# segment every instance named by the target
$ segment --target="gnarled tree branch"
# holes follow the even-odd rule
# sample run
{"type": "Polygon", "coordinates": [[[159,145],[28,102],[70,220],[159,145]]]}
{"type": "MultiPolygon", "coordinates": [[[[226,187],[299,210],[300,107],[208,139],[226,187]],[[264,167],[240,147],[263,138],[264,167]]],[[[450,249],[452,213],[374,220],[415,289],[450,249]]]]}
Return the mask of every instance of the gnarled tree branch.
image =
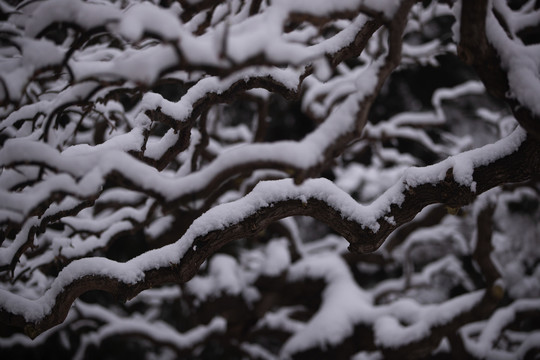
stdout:
{"type": "MultiPolygon", "coordinates": [[[[72,302],[84,292],[97,289],[109,292],[122,299],[130,299],[144,289],[171,282],[184,283],[193,277],[202,263],[225,244],[237,239],[253,236],[273,222],[286,217],[298,215],[310,216],[326,223],[351,242],[349,249],[354,252],[371,252],[378,248],[392,231],[410,220],[428,204],[443,203],[450,207],[459,207],[471,203],[477,195],[503,183],[520,182],[530,179],[540,171],[540,146],[531,136],[525,137],[520,129],[508,138],[501,140],[501,144],[513,144],[517,149],[494,160],[490,163],[473,166],[472,181],[477,184],[475,191],[462,183],[460,178],[454,175],[457,169],[453,167],[451,159],[425,169],[427,182],[419,182],[418,174],[404,175],[401,182],[390,189],[378,200],[368,206],[361,206],[331,183],[323,179],[307,181],[298,187],[288,180],[259,184],[249,195],[235,202],[215,207],[196,220],[185,235],[174,244],[142,255],[123,264],[103,259],[104,263],[97,270],[94,265],[83,260],[75,261],[68,265],[54,282],[51,289],[41,298],[35,301],[24,300],[25,306],[21,308],[16,304],[23,300],[2,290],[0,319],[9,324],[26,328],[27,333],[34,336],[59,323],[65,318],[72,302]],[[37,315],[26,315],[27,309],[35,309],[37,315]],[[437,181],[428,180],[438,178],[442,172],[443,178],[437,181]],[[237,210],[243,208],[251,209],[245,213],[237,210]],[[78,269],[78,275],[73,275],[74,269],[78,269]]],[[[457,156],[457,160],[474,159],[474,155],[486,151],[482,148],[457,156]]]]}

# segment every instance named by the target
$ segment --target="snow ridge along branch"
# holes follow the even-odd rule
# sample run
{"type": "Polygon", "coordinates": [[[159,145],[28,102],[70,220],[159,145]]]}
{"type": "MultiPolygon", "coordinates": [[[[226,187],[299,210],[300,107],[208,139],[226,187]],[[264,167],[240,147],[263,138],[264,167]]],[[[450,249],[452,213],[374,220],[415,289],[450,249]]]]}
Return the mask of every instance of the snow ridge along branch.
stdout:
{"type": "Polygon", "coordinates": [[[38,300],[29,300],[4,290],[0,291],[0,321],[24,328],[27,334],[33,337],[63,321],[73,301],[84,292],[97,289],[109,292],[126,301],[145,289],[172,282],[184,283],[193,277],[202,263],[212,254],[228,242],[256,234],[274,221],[290,216],[299,215],[311,216],[330,225],[350,242],[350,251],[366,253],[376,250],[393,230],[411,219],[427,205],[435,203],[443,203],[450,207],[459,207],[470,203],[477,195],[503,183],[520,182],[530,179],[540,170],[540,146],[521,129],[517,129],[508,137],[494,144],[464,153],[429,167],[412,169],[404,174],[401,180],[370,205],[362,206],[327,179],[311,179],[298,186],[290,179],[261,183],[250,193],[242,199],[215,207],[195,220],[184,236],[175,243],[143,254],[125,263],[120,263],[103,258],[90,258],[73,261],[62,270],[48,291],[38,300]],[[493,146],[504,150],[494,154],[493,146]]]}

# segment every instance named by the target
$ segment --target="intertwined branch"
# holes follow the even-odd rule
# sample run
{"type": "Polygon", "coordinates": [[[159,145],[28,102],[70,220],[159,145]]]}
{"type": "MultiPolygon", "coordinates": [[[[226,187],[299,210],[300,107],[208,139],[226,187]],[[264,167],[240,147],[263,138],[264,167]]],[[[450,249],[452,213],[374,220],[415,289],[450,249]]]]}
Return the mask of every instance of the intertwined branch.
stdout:
{"type": "MultiPolygon", "coordinates": [[[[537,11],[530,1],[516,10],[502,1],[457,2],[452,9],[435,1],[421,4],[416,0],[331,2],[246,1],[134,3],[129,6],[78,1],[57,0],[40,3],[27,2],[15,7],[1,3],[7,20],[2,22],[1,110],[0,139],[0,269],[4,286],[0,291],[0,322],[20,328],[32,339],[63,322],[80,295],[100,289],[125,302],[148,289],[172,283],[186,285],[220,248],[239,240],[257,238],[275,223],[294,216],[309,216],[327,225],[349,242],[349,252],[362,255],[384,248],[377,261],[388,265],[415,231],[401,226],[412,221],[431,204],[443,204],[453,212],[474,202],[478,196],[502,185],[534,183],[540,170],[540,156],[537,103],[519,85],[539,72],[534,47],[521,39],[537,21],[537,11]],[[438,54],[452,51],[453,44],[421,38],[419,29],[450,15],[456,20],[459,58],[472,67],[483,83],[467,83],[446,95],[433,94],[434,111],[401,113],[387,120],[377,119],[374,109],[393,76],[412,64],[435,62],[438,54]],[[465,152],[469,144],[449,133],[453,125],[446,121],[441,99],[482,92],[486,91],[507,104],[520,126],[509,131],[500,120],[497,142],[465,152]],[[270,116],[277,103],[274,93],[289,102],[301,101],[302,116],[310,115],[314,130],[305,130],[300,139],[272,140],[266,131],[272,123],[287,122],[282,114],[270,116]],[[390,175],[393,185],[362,198],[353,186],[344,192],[346,174],[359,164],[379,170],[399,169],[390,175]],[[102,256],[120,239],[143,237],[150,247],[120,262],[102,256]],[[425,164],[417,149],[426,148],[439,163],[425,164]],[[512,60],[506,48],[511,45],[522,62],[512,60]],[[18,284],[29,284],[30,297],[18,284]],[[511,17],[522,19],[527,25],[518,25],[511,17]],[[400,227],[391,243],[385,240],[400,227]],[[389,151],[389,143],[400,150],[389,151]],[[407,149],[406,141],[416,144],[407,149]]],[[[396,345],[384,336],[384,330],[411,320],[398,314],[401,303],[381,308],[370,304],[378,318],[359,317],[336,345],[330,341],[329,353],[353,355],[352,350],[380,351],[389,359],[405,352],[412,358],[430,355],[445,337],[467,324],[490,316],[503,296],[502,273],[491,259],[494,204],[478,213],[476,246],[471,255],[483,278],[483,289],[444,302],[432,309],[412,311],[421,314],[453,309],[451,317],[411,322],[408,326],[424,327],[427,334],[396,345]],[[342,347],[360,335],[369,340],[362,347],[342,347]]],[[[312,357],[319,347],[299,345],[305,329],[315,326],[333,298],[329,292],[307,322],[299,324],[292,310],[282,313],[291,329],[281,355],[312,357]]],[[[279,274],[259,274],[257,286],[269,282],[274,293],[311,277],[298,271],[310,261],[293,226],[287,232],[298,259],[297,268],[279,269],[279,274]]],[[[317,292],[345,286],[348,291],[359,292],[345,267],[338,277],[315,276],[317,292]]],[[[83,356],[89,343],[130,321],[117,317],[94,338],[88,337],[77,355],[83,356]]],[[[204,336],[226,336],[227,329],[220,320],[203,328],[204,336]]],[[[452,334],[448,340],[465,355],[475,346],[452,334]]],[[[75,308],[103,321],[104,314],[81,302],[75,308]]],[[[284,298],[281,303],[266,296],[263,313],[294,299],[284,298]]],[[[445,216],[435,214],[435,220],[415,222],[425,227],[442,222],[445,216]]],[[[531,79],[522,86],[532,92],[538,85],[531,79]]],[[[159,343],[141,328],[132,332],[159,343]]],[[[193,350],[204,338],[185,346],[193,350]]],[[[256,351],[244,343],[242,352],[256,351]]],[[[233,315],[222,320],[232,325],[233,315]]],[[[437,273],[455,260],[447,260],[437,273]]],[[[486,109],[481,116],[493,119],[486,109]]]]}

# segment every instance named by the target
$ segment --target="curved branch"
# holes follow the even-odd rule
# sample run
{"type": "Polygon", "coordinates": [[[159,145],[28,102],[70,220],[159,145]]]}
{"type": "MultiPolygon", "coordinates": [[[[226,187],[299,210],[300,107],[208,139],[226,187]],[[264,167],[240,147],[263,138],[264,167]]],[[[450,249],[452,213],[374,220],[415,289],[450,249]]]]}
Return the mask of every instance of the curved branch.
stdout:
{"type": "Polygon", "coordinates": [[[186,94],[177,102],[170,102],[158,94],[152,93],[142,100],[148,102],[146,113],[152,120],[162,122],[175,130],[179,130],[190,124],[204,112],[208,110],[212,105],[229,102],[241,95],[248,90],[258,88],[265,89],[270,92],[277,93],[288,99],[293,99],[297,98],[302,82],[311,72],[311,67],[305,66],[299,71],[288,68],[283,70],[273,68],[261,69],[249,68],[224,79],[220,79],[216,77],[208,77],[200,80],[188,90],[186,94]],[[291,78],[295,78],[296,84],[292,84],[291,78]]]}
{"type": "MultiPolygon", "coordinates": [[[[183,189],[171,200],[166,198],[170,195],[153,189],[147,189],[142,191],[162,201],[166,200],[170,207],[175,207],[183,201],[188,200],[195,196],[206,196],[226,180],[239,173],[248,173],[258,168],[273,168],[295,172],[297,182],[301,182],[306,178],[317,175],[337,154],[341,153],[347,144],[359,135],[366,121],[369,108],[382,84],[397,64],[400,56],[400,39],[408,9],[413,4],[411,2],[402,6],[403,10],[391,25],[400,24],[392,28],[393,40],[389,46],[390,50],[385,63],[381,68],[374,66],[365,78],[377,74],[377,82],[375,88],[362,93],[356,98],[349,98],[349,109],[345,108],[345,112],[353,112],[345,122],[339,120],[340,116],[334,116],[334,120],[329,119],[328,123],[299,144],[293,145],[290,153],[305,153],[303,147],[310,147],[311,143],[317,144],[319,154],[309,154],[307,163],[303,158],[301,163],[288,161],[281,156],[281,152],[269,159],[246,159],[242,161],[234,160],[235,166],[219,169],[219,164],[209,167],[199,174],[204,180],[195,182],[198,190],[176,184],[176,189],[183,189]],[[343,125],[344,132],[337,134],[335,138],[325,140],[325,146],[320,147],[321,135],[326,133],[336,121],[343,125]],[[353,103],[361,99],[361,106],[353,103]],[[350,124],[356,120],[356,127],[350,124]]],[[[263,77],[235,82],[232,90],[225,90],[224,94],[201,98],[194,102],[191,117],[196,116],[198,111],[213,102],[226,99],[247,87],[268,87],[273,91],[279,91],[285,94],[291,90],[272,79],[263,77]]],[[[46,209],[50,204],[66,195],[72,195],[80,199],[94,199],[99,195],[99,191],[90,195],[71,179],[67,179],[72,186],[52,192],[48,198],[34,198],[33,205],[21,209],[26,218],[40,209],[46,209]]],[[[151,159],[141,154],[142,160],[160,169],[166,166],[166,161],[175,155],[186,146],[189,135],[189,128],[183,128],[173,149],[165,152],[160,159],[151,159]]],[[[381,25],[369,20],[365,25],[360,27],[352,43],[348,45],[347,52],[361,52],[370,36],[381,25]]],[[[125,174],[111,169],[103,175],[100,182],[94,189],[99,189],[107,179],[141,191],[141,184],[134,184],[130,169],[125,174]]],[[[33,241],[29,238],[15,251],[17,255],[10,260],[12,268],[22,253],[33,241]]],[[[263,145],[259,148],[253,148],[251,153],[272,153],[268,150],[280,147],[284,144],[274,144],[269,147],[263,145]]],[[[16,156],[8,154],[9,162],[13,165],[17,164],[16,156]]],[[[53,169],[62,169],[63,165],[44,164],[53,169]]],[[[160,110],[158,116],[151,117],[168,120],[160,110]]],[[[309,69],[300,75],[299,82],[309,73],[309,69]]],[[[171,119],[171,126],[176,127],[180,122],[171,119]]],[[[193,176],[181,180],[194,180],[193,176]]],[[[76,178],[82,174],[73,174],[76,178]]],[[[183,122],[182,127],[188,125],[183,122]]],[[[240,150],[245,153],[247,149],[240,150]]],[[[136,168],[142,170],[137,164],[136,168]]]]}
{"type": "Polygon", "coordinates": [[[491,34],[492,38],[488,39],[486,31],[488,23],[492,28],[501,26],[495,19],[495,15],[491,14],[492,10],[488,0],[480,0],[478,1],[464,1],[461,8],[460,42],[458,48],[458,54],[467,64],[472,65],[486,87],[487,91],[496,98],[504,100],[511,107],[513,114],[522,127],[538,139],[540,139],[540,127],[539,116],[530,110],[531,103],[525,104],[520,102],[519,96],[512,95],[520,89],[511,88],[510,76],[515,67],[521,67],[524,62],[519,62],[502,65],[509,58],[517,55],[514,48],[510,54],[501,53],[501,46],[509,46],[510,40],[504,40],[506,33],[491,34]],[[496,49],[493,44],[494,38],[498,36],[503,39],[496,39],[500,48],[496,49]]]}
{"type": "MultiPolygon", "coordinates": [[[[7,167],[19,165],[42,165],[57,172],[63,172],[62,176],[71,175],[62,186],[54,183],[52,178],[42,181],[40,188],[48,186],[50,192],[70,194],[79,198],[94,196],[99,192],[88,194],[89,188],[99,190],[106,179],[145,193],[158,199],[173,207],[188,199],[206,196],[221,184],[235,175],[263,168],[293,171],[297,176],[297,182],[317,174],[359,134],[366,120],[368,109],[375,96],[372,89],[366,88],[365,93],[353,94],[320,126],[300,142],[284,141],[267,144],[252,144],[237,148],[217,157],[211,164],[199,171],[178,179],[165,176],[142,164],[137,160],[121,151],[106,151],[103,146],[92,148],[86,154],[87,158],[82,162],[80,153],[75,156],[59,153],[45,144],[22,141],[8,143],[0,153],[0,163],[7,167]],[[96,170],[102,176],[96,177],[96,170]]],[[[44,199],[43,194],[33,197],[29,202],[17,204],[16,198],[29,196],[30,192],[5,195],[14,208],[27,216],[40,206],[47,206],[53,199],[44,199]]],[[[377,87],[380,87],[391,70],[383,66],[387,73],[380,75],[379,63],[368,69],[362,78],[370,81],[379,74],[377,87]]],[[[130,143],[130,147],[140,139],[134,138],[130,143]]],[[[128,136],[138,137],[138,132],[128,136]]]]}
{"type": "MultiPolygon", "coordinates": [[[[284,142],[269,144],[255,144],[229,152],[223,157],[218,157],[212,164],[201,171],[181,179],[187,186],[182,186],[175,178],[174,191],[170,191],[170,186],[160,186],[164,189],[148,188],[148,181],[140,182],[142,173],[147,178],[155,178],[155,183],[164,185],[169,182],[165,178],[161,178],[132,159],[121,156],[98,156],[86,162],[91,165],[81,165],[78,159],[61,160],[61,156],[43,145],[31,144],[50,157],[39,155],[40,161],[28,157],[28,152],[18,152],[15,148],[28,145],[20,143],[10,144],[13,148],[0,155],[2,165],[9,166],[31,162],[35,164],[41,163],[52,169],[60,169],[77,177],[92,172],[91,166],[99,159],[99,168],[108,168],[102,175],[101,183],[108,176],[128,186],[139,190],[159,199],[165,200],[172,206],[176,206],[185,199],[195,196],[203,196],[233,175],[254,170],[258,168],[271,168],[295,172],[295,181],[299,183],[307,178],[316,176],[353,140],[359,137],[367,121],[367,116],[371,105],[386,79],[399,63],[401,52],[401,38],[406,22],[408,11],[415,1],[408,1],[401,4],[398,14],[390,25],[389,50],[385,60],[375,63],[364,72],[358,80],[369,84],[348,97],[334,113],[315,131],[299,142],[284,142]],[[66,160],[79,169],[74,171],[64,164],[66,160]],[[136,177],[132,175],[135,168],[140,172],[136,177]],[[298,155],[294,157],[282,156],[286,153],[298,155]],[[123,164],[112,162],[121,158],[123,164]]],[[[38,204],[38,200],[34,200],[34,206],[26,206],[24,212],[26,217],[38,204]]],[[[87,197],[77,190],[71,192],[76,197],[83,198],[87,197]]],[[[71,187],[79,189],[69,178],[71,187]]],[[[267,83],[257,86],[270,86],[274,81],[267,83]]],[[[96,190],[103,184],[94,184],[96,190]]],[[[368,33],[375,30],[367,27],[368,33]]],[[[47,204],[46,200],[41,199],[42,203],[47,204]]],[[[171,120],[170,116],[162,117],[171,120]]]]}
{"type": "Polygon", "coordinates": [[[84,292],[91,290],[105,290],[124,300],[131,298],[144,289],[172,282],[184,283],[193,277],[202,263],[223,245],[237,239],[253,236],[273,222],[286,217],[300,215],[313,217],[330,225],[350,242],[350,250],[356,252],[369,252],[378,248],[392,231],[415,216],[421,209],[429,204],[440,202],[452,207],[462,206],[471,202],[479,194],[503,183],[524,181],[534,176],[540,171],[540,147],[537,141],[525,136],[523,131],[518,129],[509,137],[491,145],[450,158],[438,164],[406,173],[401,180],[377,200],[368,206],[359,205],[347,194],[325,179],[309,180],[297,187],[290,179],[259,183],[252,192],[240,200],[215,207],[199,217],[177,243],[144,254],[125,263],[119,263],[106,259],[95,258],[76,260],[64,268],[45,295],[36,300],[28,300],[4,290],[0,291],[0,321],[24,328],[29,336],[34,336],[63,321],[73,301],[84,292]],[[471,178],[469,184],[463,180],[463,163],[471,164],[471,178]],[[497,148],[505,149],[493,155],[498,157],[486,162],[485,155],[497,148]]]}
{"type": "Polygon", "coordinates": [[[227,324],[226,320],[220,317],[213,318],[208,324],[200,325],[182,333],[177,332],[174,328],[165,323],[156,321],[142,321],[139,319],[123,318],[99,306],[84,303],[80,301],[75,304],[76,309],[83,317],[88,318],[95,319],[104,323],[99,329],[88,334],[82,336],[80,345],[74,358],[78,359],[83,358],[89,346],[93,345],[96,346],[111,338],[120,337],[140,338],[150,341],[157,346],[165,346],[174,350],[179,357],[188,354],[203,342],[208,341],[211,337],[225,333],[227,329],[227,324]]]}
{"type": "Polygon", "coordinates": [[[523,324],[524,319],[538,318],[540,314],[540,303],[538,299],[518,299],[507,306],[497,309],[487,321],[483,323],[470,324],[460,330],[457,336],[462,342],[462,350],[466,358],[477,359],[483,359],[495,357],[500,357],[504,354],[510,358],[528,359],[528,352],[531,351],[532,353],[530,358],[534,358],[533,354],[538,354],[538,332],[530,332],[528,336],[524,336],[510,348],[504,349],[499,347],[501,338],[504,338],[505,332],[511,328],[513,333],[518,333],[524,330],[519,324],[523,324]]]}
{"type": "MultiPolygon", "coordinates": [[[[53,202],[66,195],[71,195],[80,199],[96,198],[107,181],[142,192],[159,200],[165,209],[177,208],[181,203],[197,197],[201,198],[209,195],[222,184],[236,175],[251,172],[257,169],[268,168],[296,173],[296,182],[301,182],[305,179],[316,175],[359,134],[367,120],[368,110],[378,91],[395,66],[399,50],[390,51],[388,60],[381,64],[375,64],[362,74],[362,78],[369,82],[376,78],[375,90],[369,87],[359,94],[351,94],[336,111],[315,131],[299,142],[286,141],[269,144],[253,144],[232,150],[218,157],[209,165],[200,171],[176,180],[153,171],[132,157],[122,152],[103,152],[95,149],[88,152],[88,160],[82,163],[79,155],[73,156],[61,154],[44,144],[28,143],[23,141],[10,143],[0,153],[0,161],[5,167],[28,163],[39,164],[64,174],[46,179],[35,188],[49,188],[49,196],[44,198],[43,193],[31,197],[32,190],[26,193],[6,194],[5,201],[23,214],[23,218],[47,208],[53,202]],[[58,183],[59,176],[63,176],[62,184],[58,183]],[[29,199],[24,202],[18,198],[29,199]],[[101,175],[96,177],[96,171],[101,175]]],[[[11,264],[16,263],[17,259],[12,259],[11,264]]],[[[31,238],[25,244],[30,244],[31,238]]]]}

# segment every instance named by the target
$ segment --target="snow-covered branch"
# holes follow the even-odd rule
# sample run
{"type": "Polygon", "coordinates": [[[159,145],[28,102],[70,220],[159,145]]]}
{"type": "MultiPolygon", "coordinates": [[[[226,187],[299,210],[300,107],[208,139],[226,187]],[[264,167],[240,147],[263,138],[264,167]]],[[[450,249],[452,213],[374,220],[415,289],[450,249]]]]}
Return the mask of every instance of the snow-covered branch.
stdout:
{"type": "Polygon", "coordinates": [[[526,300],[540,296],[540,224],[539,35],[538,1],[271,0],[58,0],[17,2],[0,0],[0,323],[0,358],[26,358],[29,351],[55,352],[61,358],[105,357],[115,343],[129,344],[121,349],[156,360],[188,355],[203,359],[219,356],[270,359],[297,358],[390,358],[442,356],[457,358],[507,357],[514,351],[526,357],[537,351],[537,323],[520,321],[528,314],[537,315],[537,304],[526,300]]]}

